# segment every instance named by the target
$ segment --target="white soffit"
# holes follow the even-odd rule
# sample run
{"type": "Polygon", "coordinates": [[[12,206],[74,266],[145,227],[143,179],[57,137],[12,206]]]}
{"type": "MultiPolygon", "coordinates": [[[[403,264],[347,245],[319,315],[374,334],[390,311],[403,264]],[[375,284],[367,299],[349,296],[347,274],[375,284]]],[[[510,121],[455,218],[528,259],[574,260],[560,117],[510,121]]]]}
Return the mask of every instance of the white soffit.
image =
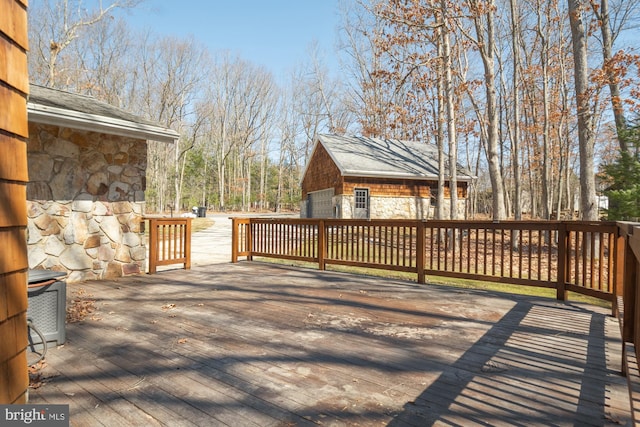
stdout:
{"type": "Polygon", "coordinates": [[[58,126],[116,135],[140,139],[173,143],[179,138],[179,134],[175,131],[167,128],[145,124],[99,115],[80,112],[56,107],[46,106],[31,102],[27,103],[29,121],[35,123],[58,126]]]}

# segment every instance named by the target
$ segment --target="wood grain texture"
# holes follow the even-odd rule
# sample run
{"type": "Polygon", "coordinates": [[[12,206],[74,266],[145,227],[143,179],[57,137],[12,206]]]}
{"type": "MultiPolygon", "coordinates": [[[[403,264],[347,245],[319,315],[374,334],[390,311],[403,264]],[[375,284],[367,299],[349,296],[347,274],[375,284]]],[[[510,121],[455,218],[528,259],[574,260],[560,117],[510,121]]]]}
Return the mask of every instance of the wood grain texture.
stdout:
{"type": "Polygon", "coordinates": [[[73,426],[98,420],[107,425],[230,425],[265,426],[310,425],[422,426],[427,425],[624,425],[631,419],[625,379],[620,374],[621,349],[618,325],[606,310],[578,304],[563,304],[552,300],[411,283],[400,281],[247,262],[194,267],[190,270],[170,270],[151,275],[70,285],[67,297],[77,299],[80,288],[97,307],[83,322],[67,324],[67,344],[48,353],[45,384],[30,394],[32,403],[70,403],[73,426]]]}
{"type": "Polygon", "coordinates": [[[25,232],[26,224],[26,144],[24,140],[28,135],[26,97],[28,86],[26,51],[28,46],[26,1],[0,0],[0,275],[0,297],[3,301],[0,305],[0,345],[2,349],[0,360],[0,403],[27,403],[28,378],[25,353],[27,335],[26,314],[26,271],[28,267],[25,232]]]}
{"type": "MultiPolygon", "coordinates": [[[[0,80],[17,89],[24,93],[29,93],[28,71],[27,62],[25,51],[4,37],[0,37],[0,80]]],[[[2,21],[3,17],[0,17],[0,21],[2,21]]]]}

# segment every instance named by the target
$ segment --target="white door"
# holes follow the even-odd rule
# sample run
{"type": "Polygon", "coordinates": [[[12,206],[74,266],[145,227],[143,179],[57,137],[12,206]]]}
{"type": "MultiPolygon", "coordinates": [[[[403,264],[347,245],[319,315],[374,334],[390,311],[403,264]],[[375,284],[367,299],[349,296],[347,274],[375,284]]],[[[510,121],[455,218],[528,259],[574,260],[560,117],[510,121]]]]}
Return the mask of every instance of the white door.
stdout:
{"type": "Polygon", "coordinates": [[[354,219],[369,219],[369,189],[363,188],[356,188],[354,196],[354,219]]]}

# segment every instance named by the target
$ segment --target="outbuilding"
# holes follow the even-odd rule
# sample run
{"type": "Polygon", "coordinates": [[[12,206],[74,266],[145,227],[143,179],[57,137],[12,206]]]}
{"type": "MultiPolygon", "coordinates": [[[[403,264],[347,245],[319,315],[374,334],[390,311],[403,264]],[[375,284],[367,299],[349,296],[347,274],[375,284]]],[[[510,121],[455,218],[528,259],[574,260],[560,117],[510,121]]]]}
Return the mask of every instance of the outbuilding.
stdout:
{"type": "Polygon", "coordinates": [[[31,84],[27,106],[29,131],[27,154],[29,177],[27,192],[28,226],[27,230],[29,268],[34,269],[48,269],[67,272],[69,282],[93,279],[107,279],[145,271],[147,259],[146,241],[142,224],[145,208],[145,198],[147,155],[147,140],[174,143],[178,137],[177,132],[90,97],[31,84]]]}
{"type": "MultiPolygon", "coordinates": [[[[313,150],[304,172],[302,182],[302,194],[301,217],[312,218],[400,219],[428,219],[434,216],[438,187],[438,151],[435,145],[423,142],[353,136],[321,135],[315,141],[313,150]]],[[[468,170],[457,164],[457,192],[459,217],[464,215],[469,185],[474,178],[468,170]]],[[[445,198],[450,198],[448,180],[445,184],[445,198]]],[[[447,217],[450,207],[448,202],[444,207],[447,217]]],[[[448,168],[444,172],[446,177],[450,176],[448,168]]]]}

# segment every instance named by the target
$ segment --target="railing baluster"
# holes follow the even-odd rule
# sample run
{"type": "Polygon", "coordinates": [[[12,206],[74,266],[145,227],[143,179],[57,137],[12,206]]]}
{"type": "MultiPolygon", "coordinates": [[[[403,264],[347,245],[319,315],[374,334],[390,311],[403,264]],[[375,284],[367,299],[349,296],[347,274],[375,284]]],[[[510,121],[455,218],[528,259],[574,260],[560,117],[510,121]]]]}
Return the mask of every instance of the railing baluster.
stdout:
{"type": "Polygon", "coordinates": [[[590,276],[588,282],[588,287],[592,288],[596,288],[595,274],[596,270],[595,265],[596,259],[596,252],[600,249],[596,246],[600,246],[602,243],[599,239],[600,236],[599,233],[593,232],[589,233],[591,242],[590,253],[591,258],[589,263],[589,274],[590,276]]]}
{"type": "Polygon", "coordinates": [[[598,233],[598,237],[599,245],[598,249],[599,255],[598,253],[597,280],[597,289],[602,291],[604,287],[603,272],[603,266],[605,241],[603,233],[598,233]]]}
{"type": "Polygon", "coordinates": [[[451,253],[451,271],[455,271],[455,267],[456,263],[455,263],[457,252],[458,238],[457,234],[459,230],[455,226],[451,228],[451,248],[452,246],[451,253]]]}
{"type": "Polygon", "coordinates": [[[406,227],[402,227],[401,239],[402,253],[401,261],[398,262],[398,265],[406,266],[407,252],[407,238],[406,227]]]}
{"type": "Polygon", "coordinates": [[[580,283],[580,259],[582,258],[580,254],[581,254],[580,249],[580,238],[581,234],[575,231],[574,236],[574,240],[573,244],[575,245],[574,249],[575,253],[575,259],[574,257],[575,267],[574,265],[575,271],[575,283],[580,283]]]}
{"type": "Polygon", "coordinates": [[[475,229],[474,229],[470,227],[468,228],[467,243],[467,265],[466,269],[467,271],[471,271],[471,262],[472,232],[475,236],[475,229]]]}
{"type": "Polygon", "coordinates": [[[610,292],[615,295],[616,295],[615,283],[617,274],[616,267],[617,267],[614,262],[614,256],[610,255],[618,252],[617,244],[618,240],[616,235],[615,237],[612,233],[609,233],[609,242],[608,251],[609,255],[607,258],[608,263],[607,268],[607,287],[604,291],[610,292]]]}
{"type": "Polygon", "coordinates": [[[491,269],[492,273],[491,274],[495,276],[496,274],[496,265],[495,254],[496,250],[495,243],[496,237],[495,228],[491,227],[491,257],[490,261],[491,269]]]}
{"type": "MultiPolygon", "coordinates": [[[[499,241],[500,252],[499,256],[500,260],[500,271],[499,275],[501,276],[505,276],[505,263],[504,256],[505,258],[504,249],[504,241],[505,241],[504,237],[505,235],[504,230],[501,230],[500,233],[500,243],[499,241]]],[[[507,276],[511,276],[508,273],[507,276]]]]}
{"type": "Polygon", "coordinates": [[[589,234],[585,232],[581,232],[582,236],[583,247],[581,253],[582,253],[581,262],[581,269],[582,275],[580,283],[581,287],[586,287],[587,281],[586,282],[587,272],[587,266],[588,268],[587,259],[588,253],[591,249],[590,245],[592,244],[589,234]]]}

